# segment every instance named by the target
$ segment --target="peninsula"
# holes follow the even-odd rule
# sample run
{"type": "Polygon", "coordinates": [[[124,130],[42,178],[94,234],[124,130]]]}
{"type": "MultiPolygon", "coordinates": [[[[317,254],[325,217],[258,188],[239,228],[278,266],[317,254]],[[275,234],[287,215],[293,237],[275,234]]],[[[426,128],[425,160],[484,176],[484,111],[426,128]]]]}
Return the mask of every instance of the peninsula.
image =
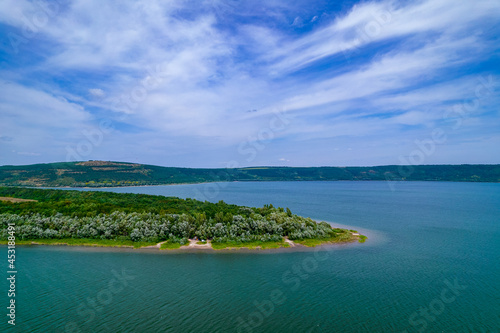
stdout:
{"type": "Polygon", "coordinates": [[[248,207],[229,204],[222,201],[217,203],[203,202],[197,200],[139,194],[131,194],[106,192],[0,187],[0,242],[5,243],[15,235],[16,244],[53,244],[100,246],[155,247],[160,249],[197,248],[211,248],[215,249],[240,248],[260,249],[302,246],[315,246],[327,243],[363,242],[367,238],[353,230],[334,228],[326,222],[319,222],[293,214],[288,208],[276,208],[270,204],[260,208],[248,207]]]}

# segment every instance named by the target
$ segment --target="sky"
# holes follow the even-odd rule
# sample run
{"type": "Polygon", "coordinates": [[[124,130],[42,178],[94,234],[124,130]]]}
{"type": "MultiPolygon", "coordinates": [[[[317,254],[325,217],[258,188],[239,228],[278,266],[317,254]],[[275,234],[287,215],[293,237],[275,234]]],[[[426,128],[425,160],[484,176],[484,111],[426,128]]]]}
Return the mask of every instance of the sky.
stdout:
{"type": "Polygon", "coordinates": [[[0,166],[72,161],[107,160],[171,166],[219,168],[253,166],[362,166],[414,164],[500,164],[500,2],[496,0],[367,1],[281,0],[237,0],[49,1],[1,0],[0,8],[0,166]]]}

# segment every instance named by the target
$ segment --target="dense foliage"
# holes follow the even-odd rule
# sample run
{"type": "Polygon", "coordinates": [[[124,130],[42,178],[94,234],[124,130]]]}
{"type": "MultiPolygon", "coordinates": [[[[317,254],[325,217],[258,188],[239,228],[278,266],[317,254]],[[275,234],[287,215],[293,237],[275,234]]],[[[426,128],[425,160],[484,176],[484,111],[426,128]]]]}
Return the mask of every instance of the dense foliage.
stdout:
{"type": "Polygon", "coordinates": [[[8,239],[7,227],[10,222],[16,224],[16,237],[21,240],[32,239],[62,239],[67,238],[90,239],[129,240],[136,242],[159,242],[165,240],[185,244],[188,238],[211,239],[215,242],[281,241],[285,236],[293,240],[338,238],[345,241],[351,236],[347,230],[333,228],[326,222],[317,223],[311,219],[294,215],[289,209],[275,208],[270,204],[260,208],[253,208],[227,204],[221,201],[217,203],[202,202],[198,200],[137,194],[123,194],[107,192],[90,192],[0,187],[0,196],[37,200],[37,202],[19,202],[0,201],[0,239],[8,239]]]}
{"type": "Polygon", "coordinates": [[[458,181],[481,182],[500,182],[500,165],[429,165],[405,166],[351,167],[264,167],[225,169],[199,169],[164,167],[148,165],[115,162],[90,161],[86,162],[77,162],[42,164],[23,166],[0,166],[0,185],[19,186],[47,186],[51,187],[64,186],[85,186],[92,187],[115,186],[150,185],[181,183],[193,183],[223,181],[292,181],[315,180],[361,180],[418,181],[458,181]]]}

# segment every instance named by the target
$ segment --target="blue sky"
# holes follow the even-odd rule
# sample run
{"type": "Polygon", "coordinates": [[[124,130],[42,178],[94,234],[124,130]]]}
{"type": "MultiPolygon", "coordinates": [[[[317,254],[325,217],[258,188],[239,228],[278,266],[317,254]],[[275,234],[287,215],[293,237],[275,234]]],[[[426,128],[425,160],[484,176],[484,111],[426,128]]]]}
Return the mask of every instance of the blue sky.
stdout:
{"type": "Polygon", "coordinates": [[[353,165],[500,163],[500,3],[494,0],[462,1],[441,0],[423,1],[238,1],[234,0],[108,1],[39,1],[3,0],[0,7],[0,165],[83,160],[110,160],[183,167],[225,167],[267,165],[310,166],[340,166],[353,165]]]}

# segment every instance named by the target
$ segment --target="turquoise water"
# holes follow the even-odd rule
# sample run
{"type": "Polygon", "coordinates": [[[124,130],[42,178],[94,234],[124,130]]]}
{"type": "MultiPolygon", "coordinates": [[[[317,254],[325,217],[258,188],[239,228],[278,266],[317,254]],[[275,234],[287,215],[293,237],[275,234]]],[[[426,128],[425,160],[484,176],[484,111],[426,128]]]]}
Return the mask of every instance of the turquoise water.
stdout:
{"type": "MultiPolygon", "coordinates": [[[[378,182],[260,182],[187,185],[111,189],[115,191],[181,196],[255,206],[271,203],[276,206],[289,207],[294,213],[353,227],[369,236],[367,243],[335,247],[328,251],[281,253],[216,253],[156,254],[62,247],[18,247],[17,316],[16,331],[27,332],[405,332],[500,332],[500,184],[417,182],[394,183],[378,182]]],[[[2,327],[8,326],[5,318],[2,327]]]]}

